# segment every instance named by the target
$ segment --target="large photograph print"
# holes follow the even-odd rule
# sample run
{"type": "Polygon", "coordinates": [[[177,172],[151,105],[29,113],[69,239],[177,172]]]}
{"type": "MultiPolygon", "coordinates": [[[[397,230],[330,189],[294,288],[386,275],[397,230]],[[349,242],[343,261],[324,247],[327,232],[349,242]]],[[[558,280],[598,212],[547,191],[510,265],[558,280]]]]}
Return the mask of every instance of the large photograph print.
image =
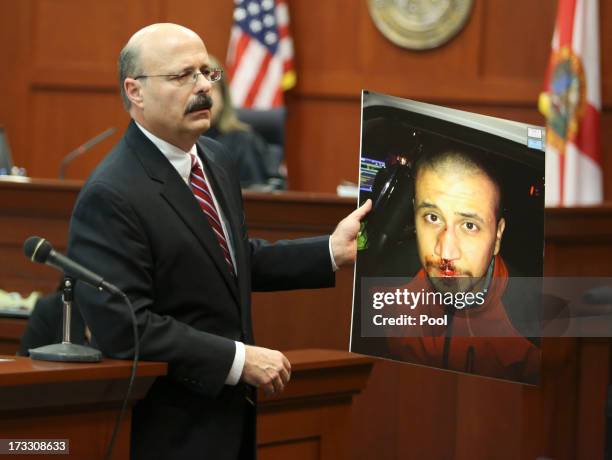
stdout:
{"type": "Polygon", "coordinates": [[[544,128],[374,93],[365,91],[362,96],[362,124],[360,162],[359,204],[372,199],[373,209],[362,223],[355,274],[350,351],[425,366],[530,384],[539,383],[541,360],[539,325],[544,244],[544,128]]]}

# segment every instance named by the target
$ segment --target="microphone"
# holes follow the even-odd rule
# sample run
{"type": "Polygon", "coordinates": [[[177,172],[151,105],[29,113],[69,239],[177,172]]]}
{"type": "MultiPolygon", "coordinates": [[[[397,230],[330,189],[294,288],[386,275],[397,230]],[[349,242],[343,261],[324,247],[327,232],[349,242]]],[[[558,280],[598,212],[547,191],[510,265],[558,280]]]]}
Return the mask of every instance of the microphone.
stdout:
{"type": "Polygon", "coordinates": [[[71,326],[74,280],[66,275],[62,282],[62,295],[63,311],[62,332],[63,338],[60,343],[49,344],[40,346],[36,348],[31,348],[28,350],[30,358],[34,360],[69,362],[98,362],[102,360],[102,355],[100,351],[89,346],[77,344],[71,342],[71,326]]]}
{"type": "Polygon", "coordinates": [[[106,281],[100,276],[60,253],[54,250],[50,242],[43,238],[36,236],[30,236],[24,243],[24,253],[31,261],[46,264],[62,270],[67,275],[80,280],[95,287],[100,290],[104,290],[115,295],[122,295],[122,293],[117,287],[106,281]]]}
{"type": "Polygon", "coordinates": [[[67,154],[63,159],[60,165],[59,172],[59,178],[64,179],[66,166],[71,162],[77,157],[85,153],[93,147],[115,133],[116,128],[112,127],[92,138],[72,151],[67,154]]]}
{"type": "Polygon", "coordinates": [[[100,361],[102,356],[98,350],[70,343],[70,336],[65,334],[70,328],[70,311],[72,300],[73,283],[70,277],[78,279],[99,289],[104,290],[123,299],[128,308],[132,322],[132,330],[134,338],[134,354],[128,387],[120,410],[118,414],[105,457],[105,459],[110,459],[127,406],[135,381],[140,352],[140,342],[138,333],[137,322],[133,306],[128,296],[112,284],[107,282],[101,277],[53,249],[51,243],[45,239],[37,236],[30,236],[24,243],[24,253],[31,261],[46,264],[62,270],[66,275],[63,282],[64,293],[63,297],[64,309],[64,341],[59,344],[49,345],[28,350],[32,359],[51,361],[86,361],[93,362],[100,361]]]}

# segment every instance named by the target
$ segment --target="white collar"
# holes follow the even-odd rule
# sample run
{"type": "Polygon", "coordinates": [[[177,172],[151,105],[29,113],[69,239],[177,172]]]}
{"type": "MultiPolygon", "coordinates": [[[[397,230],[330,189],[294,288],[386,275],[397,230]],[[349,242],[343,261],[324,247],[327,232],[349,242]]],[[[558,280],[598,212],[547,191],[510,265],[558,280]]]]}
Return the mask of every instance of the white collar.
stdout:
{"type": "Polygon", "coordinates": [[[198,158],[196,146],[195,143],[189,151],[185,151],[174,145],[156,136],[147,130],[135,120],[135,123],[143,133],[161,152],[168,160],[177,171],[184,181],[188,182],[192,166],[191,154],[198,158]]]}

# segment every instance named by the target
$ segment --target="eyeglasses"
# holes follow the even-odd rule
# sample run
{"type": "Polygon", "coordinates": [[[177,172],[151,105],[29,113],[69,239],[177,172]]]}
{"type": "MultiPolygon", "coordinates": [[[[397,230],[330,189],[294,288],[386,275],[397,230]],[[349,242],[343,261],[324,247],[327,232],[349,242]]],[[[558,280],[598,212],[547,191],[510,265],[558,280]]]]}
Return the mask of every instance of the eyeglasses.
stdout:
{"type": "Polygon", "coordinates": [[[190,82],[194,85],[197,81],[199,76],[201,75],[210,82],[216,82],[222,79],[223,74],[223,70],[219,68],[213,68],[200,71],[195,70],[184,72],[180,74],[145,75],[141,75],[133,77],[134,79],[138,79],[158,77],[164,77],[180,86],[182,86],[190,82]]]}

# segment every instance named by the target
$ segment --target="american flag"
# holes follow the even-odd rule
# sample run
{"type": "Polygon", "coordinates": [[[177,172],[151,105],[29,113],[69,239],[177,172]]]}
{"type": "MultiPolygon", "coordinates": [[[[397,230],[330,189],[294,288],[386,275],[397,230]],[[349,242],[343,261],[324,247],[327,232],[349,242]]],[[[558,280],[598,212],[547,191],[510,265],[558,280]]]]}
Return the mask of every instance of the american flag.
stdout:
{"type": "Polygon", "coordinates": [[[296,77],[293,65],[293,44],[289,32],[289,13],[285,0],[235,0],[234,19],[228,50],[227,63],[233,102],[236,107],[245,108],[268,109],[283,106],[283,92],[295,85],[296,77]]]}

